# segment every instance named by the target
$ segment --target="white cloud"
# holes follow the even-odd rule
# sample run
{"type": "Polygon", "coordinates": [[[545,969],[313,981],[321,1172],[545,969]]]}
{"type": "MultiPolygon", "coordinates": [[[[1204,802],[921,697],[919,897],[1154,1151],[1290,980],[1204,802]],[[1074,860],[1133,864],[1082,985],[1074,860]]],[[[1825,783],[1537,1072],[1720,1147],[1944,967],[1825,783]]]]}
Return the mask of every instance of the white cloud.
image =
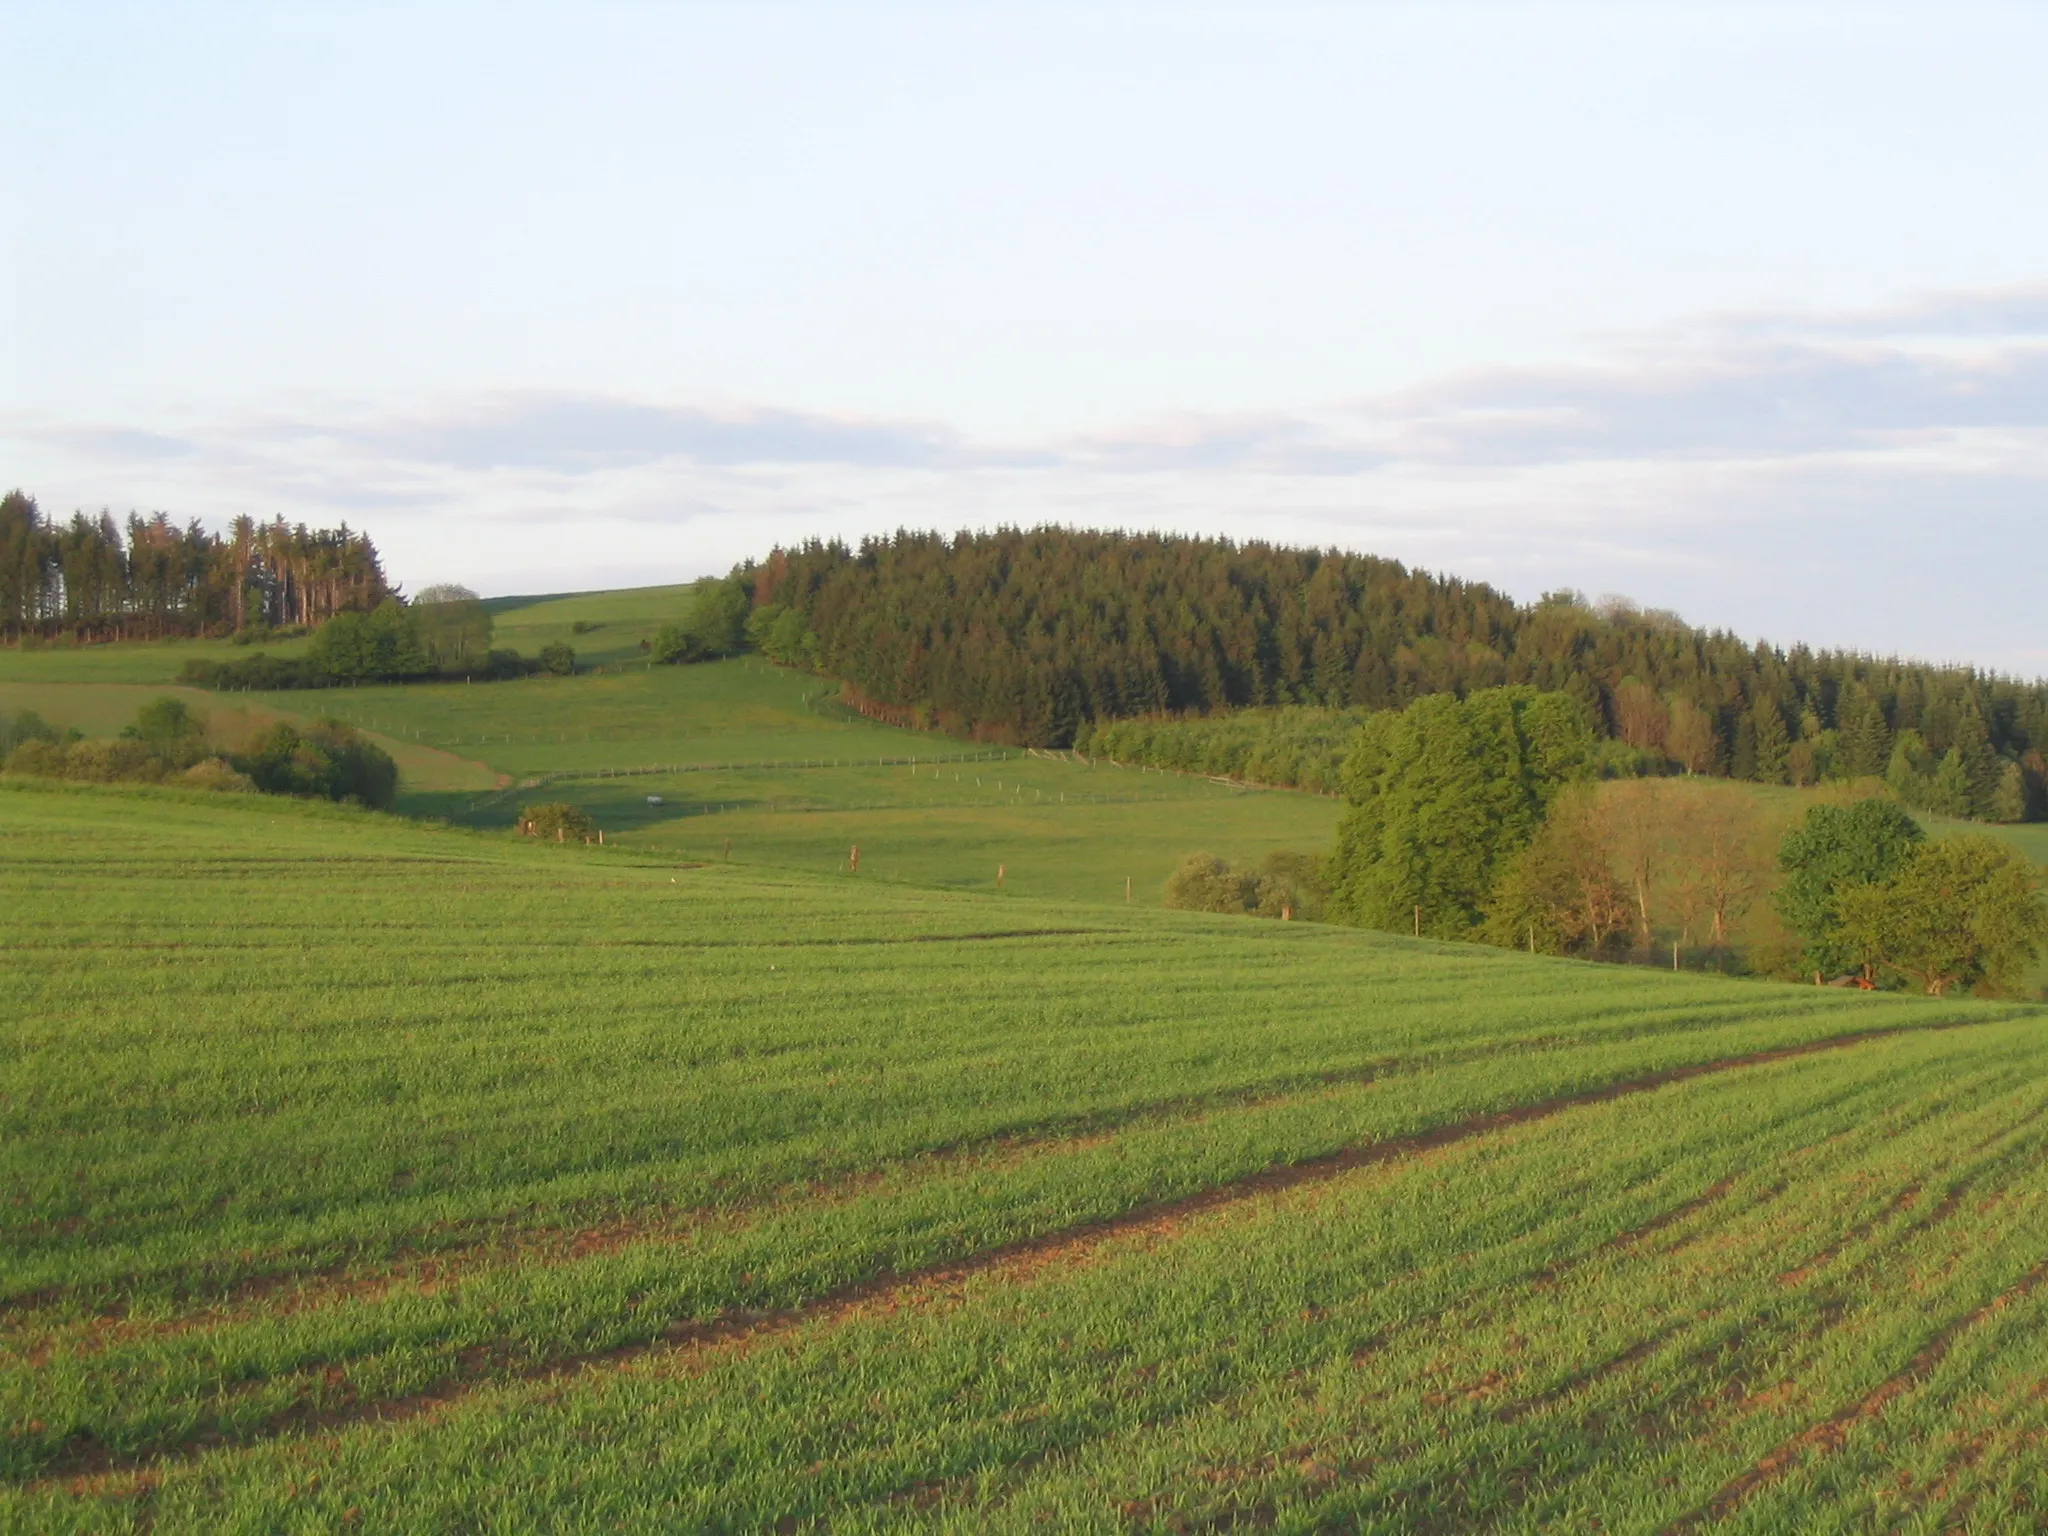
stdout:
{"type": "Polygon", "coordinates": [[[1743,633],[2040,669],[2034,574],[2048,548],[2048,286],[1925,296],[1873,311],[1716,315],[1608,341],[1593,364],[1471,372],[1400,393],[1308,411],[1167,416],[1109,431],[1030,442],[977,442],[944,425],[532,391],[450,400],[407,412],[335,405],[174,424],[0,420],[15,474],[53,510],[110,503],[220,520],[242,513],[369,526],[399,580],[463,579],[486,590],[560,590],[683,579],[803,537],[1041,522],[1176,529],[1370,550],[1497,583],[1524,597],[1556,585],[1616,590],[1743,633]]]}

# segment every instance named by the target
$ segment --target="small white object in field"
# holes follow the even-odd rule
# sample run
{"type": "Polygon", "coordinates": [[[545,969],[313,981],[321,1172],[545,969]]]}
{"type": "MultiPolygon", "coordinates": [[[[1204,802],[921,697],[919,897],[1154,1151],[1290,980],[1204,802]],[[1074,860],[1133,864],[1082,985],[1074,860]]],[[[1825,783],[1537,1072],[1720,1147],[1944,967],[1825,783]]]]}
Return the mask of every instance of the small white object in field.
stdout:
{"type": "Polygon", "coordinates": [[[663,796],[650,794],[646,797],[646,803],[652,805],[659,805],[663,803],[663,796]]]}

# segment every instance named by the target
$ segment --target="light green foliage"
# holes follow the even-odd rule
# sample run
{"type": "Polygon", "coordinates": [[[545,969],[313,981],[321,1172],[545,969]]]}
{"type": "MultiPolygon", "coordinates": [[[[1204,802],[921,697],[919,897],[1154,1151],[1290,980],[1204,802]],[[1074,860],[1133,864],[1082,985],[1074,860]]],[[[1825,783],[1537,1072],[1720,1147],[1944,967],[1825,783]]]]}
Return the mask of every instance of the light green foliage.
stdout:
{"type": "Polygon", "coordinates": [[[1776,908],[1804,945],[1801,968],[1829,976],[1865,966],[1868,957],[1863,935],[1845,935],[1840,928],[1839,896],[1851,886],[1888,884],[1904,866],[1925,834],[1911,816],[1889,800],[1870,798],[1845,806],[1815,805],[1781,843],[1777,862],[1785,878],[1774,898],[1776,908]]]}
{"type": "Polygon", "coordinates": [[[387,599],[370,613],[343,612],[324,622],[314,636],[308,655],[314,666],[335,679],[386,681],[422,677],[434,669],[418,632],[413,612],[395,599],[387,599]]]}
{"type": "Polygon", "coordinates": [[[0,1161],[12,1198],[0,1208],[0,1527],[11,1529],[1092,1529],[1130,1526],[1414,1530],[1420,1510],[1462,1527],[1662,1529],[1721,1500],[1759,1531],[1841,1525],[1909,1468],[1930,1513],[1996,1514],[2012,1458],[1971,1431],[2022,1437],[2042,1423],[2038,1209],[2048,1192],[2039,1011],[1570,965],[1329,928],[1012,902],[591,851],[586,857],[324,806],[20,783],[0,787],[0,1031],[0,1161]],[[1899,1379],[1836,1468],[1774,1452],[1899,1379]],[[1939,1370],[1913,1365],[1936,1338],[1954,1339],[1939,1370]]]}
{"type": "Polygon", "coordinates": [[[414,599],[410,607],[419,640],[431,665],[444,673],[462,673],[482,666],[493,641],[493,621],[490,612],[473,591],[461,586],[446,584],[425,588],[414,599]]]}
{"type": "Polygon", "coordinates": [[[1988,809],[1989,818],[1996,822],[2011,824],[2027,820],[2030,812],[2030,802],[2026,777],[2020,765],[2015,762],[2005,762],[2000,766],[1998,782],[1988,809]]]}
{"type": "Polygon", "coordinates": [[[1170,909],[1205,912],[1280,917],[1284,909],[1292,910],[1289,895],[1279,884],[1253,869],[1235,869],[1226,861],[1212,854],[1200,853],[1187,855],[1166,882],[1163,905],[1170,909]]]}
{"type": "Polygon", "coordinates": [[[745,632],[748,645],[774,661],[808,671],[815,670],[818,664],[818,636],[807,627],[802,614],[784,604],[770,603],[755,609],[746,621],[745,632]]]}
{"type": "Polygon", "coordinates": [[[1289,706],[1224,712],[1209,717],[1128,719],[1084,724],[1075,741],[1081,753],[1119,761],[1330,794],[1340,791],[1344,759],[1369,710],[1289,706]]]}
{"type": "Polygon", "coordinates": [[[1902,974],[1931,996],[1975,986],[2002,993],[2011,990],[2033,965],[2048,933],[2048,913],[2042,908],[2037,871],[2003,841],[1976,833],[1919,844],[1889,879],[1849,885],[1837,895],[1837,931],[1863,967],[1902,974]]]}
{"type": "Polygon", "coordinates": [[[653,660],[664,663],[688,663],[734,655],[745,649],[749,639],[748,622],[753,610],[750,584],[737,577],[703,579],[690,587],[690,606],[683,618],[661,628],[652,645],[653,660]]]}
{"type": "Polygon", "coordinates": [[[1499,870],[1534,836],[1556,791],[1587,769],[1594,738],[1581,707],[1569,696],[1516,687],[1480,691],[1463,700],[1449,695],[1428,696],[1400,712],[1373,715],[1362,725],[1345,767],[1345,785],[1350,808],[1339,828],[1332,865],[1333,911],[1355,923],[1400,931],[1418,918],[1423,933],[1462,939],[1479,927],[1499,870]]]}

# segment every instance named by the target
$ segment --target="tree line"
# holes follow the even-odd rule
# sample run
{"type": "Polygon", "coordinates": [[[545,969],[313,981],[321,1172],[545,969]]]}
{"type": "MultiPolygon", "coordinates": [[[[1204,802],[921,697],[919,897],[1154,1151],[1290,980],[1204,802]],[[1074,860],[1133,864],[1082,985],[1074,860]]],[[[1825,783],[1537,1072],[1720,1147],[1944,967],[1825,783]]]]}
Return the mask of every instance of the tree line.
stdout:
{"type": "Polygon", "coordinates": [[[1676,966],[1683,944],[1726,951],[1749,908],[1766,894],[1783,934],[1751,959],[1769,973],[1865,986],[1911,985],[1936,996],[1963,987],[2008,992],[2020,983],[2048,933],[2033,866],[2004,841],[1976,833],[1929,841],[1911,814],[1884,792],[1812,807],[1770,852],[1752,804],[1735,791],[1670,779],[1598,783],[1596,734],[1583,706],[1569,694],[1508,687],[1432,697],[1369,718],[1344,766],[1347,809],[1324,870],[1331,918],[1391,931],[1593,958],[1640,956],[1664,939],[1676,966]]]}
{"type": "Polygon", "coordinates": [[[0,499],[0,638],[15,642],[68,636],[79,642],[224,634],[316,625],[341,612],[373,608],[391,593],[371,538],[348,528],[324,529],[239,517],[224,536],[207,533],[195,519],[180,527],[161,511],[147,518],[132,513],[120,524],[106,511],[96,517],[77,511],[67,522],[42,513],[35,499],[16,489],[0,499]]]}
{"type": "Polygon", "coordinates": [[[161,784],[190,789],[267,793],[325,799],[388,810],[395,801],[400,772],[390,755],[339,720],[326,720],[303,728],[277,721],[237,747],[214,738],[206,719],[175,698],[163,697],[141,707],[135,720],[112,740],[87,739],[75,730],[60,731],[29,710],[0,723],[5,772],[84,782],[161,784]]]}
{"type": "Polygon", "coordinates": [[[881,719],[1027,745],[1072,746],[1098,721],[1293,706],[1343,711],[1399,709],[1420,698],[1520,684],[1576,698],[1597,731],[1647,767],[1794,785],[1855,776],[1886,776],[1909,802],[1956,815],[2032,819],[2048,805],[2048,685],[1965,668],[1797,646],[1786,650],[1687,625],[1671,614],[1561,591],[1524,605],[1486,585],[1433,575],[1374,557],[1188,537],[1043,528],[953,535],[906,532],[849,545],[815,540],[747,567],[761,649],[842,680],[848,701],[881,719]]]}
{"type": "Polygon", "coordinates": [[[574,649],[559,642],[542,647],[536,658],[524,658],[517,650],[492,648],[493,622],[483,602],[467,588],[445,585],[427,588],[410,604],[389,596],[371,610],[339,612],[320,625],[302,657],[274,657],[260,651],[248,657],[226,660],[195,658],[184,665],[181,682],[223,691],[278,690],[460,678],[499,680],[541,672],[568,676],[576,670],[574,649]]]}

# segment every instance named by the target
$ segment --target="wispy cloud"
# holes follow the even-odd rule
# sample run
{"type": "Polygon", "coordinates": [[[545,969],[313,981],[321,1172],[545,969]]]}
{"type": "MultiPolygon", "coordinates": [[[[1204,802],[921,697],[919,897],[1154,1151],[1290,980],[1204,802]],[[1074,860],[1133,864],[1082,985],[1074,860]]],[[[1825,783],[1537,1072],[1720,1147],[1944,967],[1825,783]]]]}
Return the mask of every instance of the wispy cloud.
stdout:
{"type": "Polygon", "coordinates": [[[459,470],[534,469],[573,475],[673,460],[716,466],[759,464],[833,464],[860,467],[938,466],[958,461],[959,441],[949,429],[914,423],[875,422],[774,409],[723,411],[642,402],[595,394],[521,391],[468,401],[452,409],[350,422],[303,421],[293,425],[308,440],[328,439],[363,456],[459,470]]]}
{"type": "Polygon", "coordinates": [[[559,391],[504,392],[402,410],[336,405],[175,424],[0,420],[12,474],[51,505],[162,507],[218,519],[241,513],[369,523],[402,579],[460,578],[502,591],[678,578],[725,566],[784,540],[887,530],[1046,522],[1182,529],[1363,548],[1493,581],[1526,596],[1556,584],[1621,591],[1741,631],[2038,668],[2034,576],[2048,548],[2048,285],[1923,296],[1863,311],[1722,313],[1599,342],[1585,361],[1476,371],[1318,410],[1177,413],[1092,432],[1010,442],[973,440],[943,423],[867,419],[775,408],[719,408],[559,391]]]}

